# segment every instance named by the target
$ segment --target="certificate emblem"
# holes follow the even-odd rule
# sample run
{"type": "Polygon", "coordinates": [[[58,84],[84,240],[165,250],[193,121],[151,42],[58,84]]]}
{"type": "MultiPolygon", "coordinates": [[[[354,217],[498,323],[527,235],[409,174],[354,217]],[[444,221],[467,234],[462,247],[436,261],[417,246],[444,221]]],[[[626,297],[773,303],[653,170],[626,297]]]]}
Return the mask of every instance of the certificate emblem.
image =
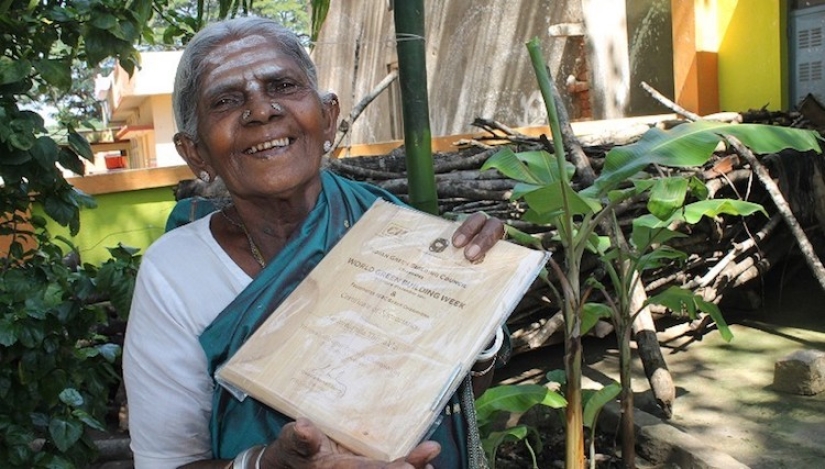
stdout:
{"type": "Polygon", "coordinates": [[[440,253],[444,251],[448,245],[448,241],[444,238],[437,238],[430,244],[429,249],[430,251],[436,253],[440,253]]]}

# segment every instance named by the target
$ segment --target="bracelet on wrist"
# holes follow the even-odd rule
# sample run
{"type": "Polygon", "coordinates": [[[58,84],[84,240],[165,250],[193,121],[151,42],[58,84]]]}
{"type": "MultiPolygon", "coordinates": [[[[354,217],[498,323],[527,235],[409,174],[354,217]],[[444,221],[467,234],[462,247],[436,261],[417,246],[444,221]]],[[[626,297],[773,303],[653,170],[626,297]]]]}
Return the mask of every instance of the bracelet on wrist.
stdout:
{"type": "Polygon", "coordinates": [[[490,359],[490,364],[483,370],[478,371],[472,370],[471,369],[470,375],[471,373],[471,377],[480,377],[485,375],[489,373],[494,367],[496,363],[495,355],[491,361],[490,359]]]}
{"type": "Polygon", "coordinates": [[[267,447],[265,444],[261,449],[256,459],[255,460],[254,469],[261,469],[261,462],[262,460],[267,447]]]}
{"type": "Polygon", "coordinates": [[[476,357],[476,361],[485,361],[496,356],[498,352],[501,348],[503,344],[504,336],[503,329],[499,328],[496,333],[494,341],[492,345],[488,348],[484,350],[476,357]]]}
{"type": "Polygon", "coordinates": [[[234,459],[230,467],[233,469],[251,469],[254,467],[259,467],[260,457],[263,453],[263,451],[260,452],[258,460],[255,461],[256,466],[252,466],[253,456],[257,450],[267,448],[263,445],[257,445],[246,449],[239,453],[234,459]]]}

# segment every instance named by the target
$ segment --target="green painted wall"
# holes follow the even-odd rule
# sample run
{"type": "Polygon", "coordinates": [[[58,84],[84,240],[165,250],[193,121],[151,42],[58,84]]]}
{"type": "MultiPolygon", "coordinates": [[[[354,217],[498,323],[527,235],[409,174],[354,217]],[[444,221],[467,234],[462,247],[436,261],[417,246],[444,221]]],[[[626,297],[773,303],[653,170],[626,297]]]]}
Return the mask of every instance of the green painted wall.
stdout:
{"type": "MultiPolygon", "coordinates": [[[[81,212],[81,222],[79,234],[71,239],[79,249],[82,261],[98,265],[110,257],[107,248],[121,243],[128,246],[140,248],[142,254],[148,246],[163,233],[166,220],[175,203],[172,187],[159,188],[98,195],[93,196],[99,206],[94,209],[86,209],[81,212]]],[[[68,230],[51,221],[49,227],[51,234],[69,237],[68,230]]]]}
{"type": "Polygon", "coordinates": [[[787,2],[783,0],[718,0],[719,38],[719,91],[720,107],[722,111],[743,111],[761,108],[767,105],[767,110],[786,110],[788,106],[787,39],[787,2]]]}

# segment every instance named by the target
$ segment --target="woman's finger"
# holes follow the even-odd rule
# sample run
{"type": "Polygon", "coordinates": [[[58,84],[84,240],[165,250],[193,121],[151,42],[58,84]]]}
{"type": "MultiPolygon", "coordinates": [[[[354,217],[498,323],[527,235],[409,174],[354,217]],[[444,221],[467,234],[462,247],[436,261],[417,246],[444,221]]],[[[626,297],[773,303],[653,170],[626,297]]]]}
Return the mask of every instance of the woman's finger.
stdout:
{"type": "Polygon", "coordinates": [[[452,240],[455,247],[465,247],[464,253],[466,258],[471,261],[476,262],[482,259],[486,253],[498,240],[502,239],[505,233],[504,223],[496,218],[490,218],[486,214],[479,212],[468,217],[456,231],[452,240]]]}

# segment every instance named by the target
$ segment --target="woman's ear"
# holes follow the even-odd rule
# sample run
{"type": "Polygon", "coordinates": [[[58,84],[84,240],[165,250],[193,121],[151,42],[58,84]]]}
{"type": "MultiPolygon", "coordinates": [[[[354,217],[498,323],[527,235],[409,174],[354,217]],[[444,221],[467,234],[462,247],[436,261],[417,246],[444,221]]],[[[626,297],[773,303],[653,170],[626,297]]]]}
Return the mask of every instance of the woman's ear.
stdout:
{"type": "Polygon", "coordinates": [[[194,174],[198,176],[204,171],[211,176],[213,175],[208,163],[201,157],[196,144],[187,134],[181,133],[176,133],[173,139],[177,153],[182,157],[194,174]]]}
{"type": "Polygon", "coordinates": [[[338,97],[334,92],[329,92],[322,97],[322,102],[325,109],[325,114],[328,120],[327,120],[324,133],[329,141],[334,141],[338,130],[338,120],[340,113],[340,106],[338,97]]]}

